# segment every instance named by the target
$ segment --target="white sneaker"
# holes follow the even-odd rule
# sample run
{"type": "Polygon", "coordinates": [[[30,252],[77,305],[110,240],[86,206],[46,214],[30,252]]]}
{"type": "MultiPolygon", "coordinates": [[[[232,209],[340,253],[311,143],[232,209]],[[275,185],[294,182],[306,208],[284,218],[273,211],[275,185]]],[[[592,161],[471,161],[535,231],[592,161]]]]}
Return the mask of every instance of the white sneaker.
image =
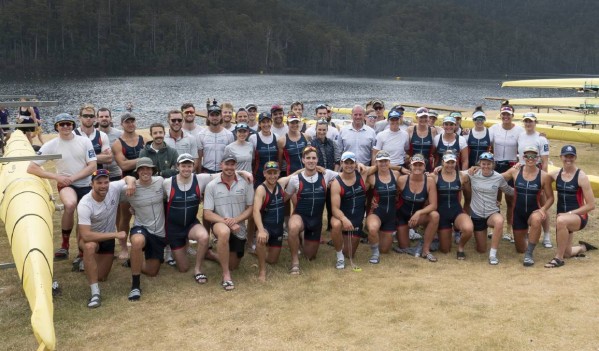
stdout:
{"type": "Polygon", "coordinates": [[[499,263],[499,261],[497,257],[495,256],[489,256],[489,264],[492,265],[498,265],[499,263]]]}
{"type": "Polygon", "coordinates": [[[345,268],[345,261],[343,260],[337,260],[336,265],[336,269],[340,270],[345,268]]]}
{"type": "Polygon", "coordinates": [[[552,248],[553,246],[550,238],[545,238],[543,241],[543,246],[546,248],[552,248]]]}
{"type": "Polygon", "coordinates": [[[409,229],[409,239],[412,240],[418,240],[422,239],[422,236],[413,229],[409,229]]]}
{"type": "Polygon", "coordinates": [[[512,235],[513,234],[508,233],[504,233],[503,236],[503,240],[509,241],[510,243],[514,243],[515,241],[512,235]]]}

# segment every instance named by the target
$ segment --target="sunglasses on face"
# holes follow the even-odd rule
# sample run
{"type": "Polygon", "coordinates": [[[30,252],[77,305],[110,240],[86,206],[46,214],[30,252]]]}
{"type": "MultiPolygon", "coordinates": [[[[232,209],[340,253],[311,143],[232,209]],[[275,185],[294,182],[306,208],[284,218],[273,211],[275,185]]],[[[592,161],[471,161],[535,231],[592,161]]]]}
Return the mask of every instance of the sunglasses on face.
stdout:
{"type": "Polygon", "coordinates": [[[69,122],[61,122],[57,124],[61,127],[73,127],[73,123],[69,122]]]}
{"type": "Polygon", "coordinates": [[[180,123],[184,120],[182,119],[171,119],[170,122],[173,123],[180,123]]]}
{"type": "Polygon", "coordinates": [[[184,114],[187,115],[192,115],[196,113],[193,111],[184,111],[184,114]]]}
{"type": "Polygon", "coordinates": [[[96,116],[93,114],[84,114],[82,115],[81,116],[81,117],[86,118],[93,118],[96,116]]]}
{"type": "Polygon", "coordinates": [[[525,154],[524,157],[526,159],[536,159],[537,157],[537,155],[535,154],[525,154]]]}
{"type": "Polygon", "coordinates": [[[379,105],[379,106],[374,107],[375,110],[383,110],[384,108],[383,107],[379,105]]]}

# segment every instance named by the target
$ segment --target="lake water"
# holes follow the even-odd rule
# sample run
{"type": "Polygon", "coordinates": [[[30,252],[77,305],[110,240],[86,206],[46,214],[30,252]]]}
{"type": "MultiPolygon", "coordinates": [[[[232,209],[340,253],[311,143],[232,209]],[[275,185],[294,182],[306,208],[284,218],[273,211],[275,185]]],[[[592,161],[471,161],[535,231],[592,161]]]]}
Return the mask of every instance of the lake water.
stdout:
{"type": "Polygon", "coordinates": [[[91,103],[98,107],[107,107],[113,110],[113,117],[118,117],[124,110],[125,103],[131,101],[134,105],[134,112],[138,117],[138,127],[143,128],[155,122],[165,122],[167,111],[179,108],[183,102],[193,102],[197,109],[204,109],[206,98],[215,98],[220,102],[230,101],[237,108],[251,102],[258,105],[260,111],[267,111],[273,103],[278,103],[287,108],[294,101],[302,101],[305,106],[305,116],[311,116],[317,104],[326,103],[336,107],[350,107],[356,104],[363,104],[375,97],[385,101],[387,108],[396,103],[408,102],[439,105],[460,106],[470,108],[482,104],[487,109],[497,109],[500,102],[484,100],[484,97],[544,97],[573,95],[569,92],[546,89],[501,89],[501,80],[461,79],[378,79],[329,76],[248,75],[210,75],[204,76],[133,77],[65,79],[29,82],[16,81],[3,83],[0,87],[0,94],[36,94],[40,100],[59,100],[60,106],[43,108],[41,112],[46,132],[52,130],[52,117],[62,112],[78,113],[79,106],[85,103],[91,103]]]}

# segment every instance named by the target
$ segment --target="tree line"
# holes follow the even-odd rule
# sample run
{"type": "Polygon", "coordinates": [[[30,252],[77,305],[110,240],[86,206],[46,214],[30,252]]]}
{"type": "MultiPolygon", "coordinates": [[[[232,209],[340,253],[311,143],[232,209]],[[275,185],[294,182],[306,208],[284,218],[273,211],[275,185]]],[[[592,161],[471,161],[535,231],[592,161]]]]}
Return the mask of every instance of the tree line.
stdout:
{"type": "Polygon", "coordinates": [[[599,37],[594,28],[594,18],[599,9],[599,2],[591,0],[494,0],[303,0],[227,0],[0,0],[0,74],[28,77],[66,75],[189,74],[224,73],[285,73],[387,76],[474,76],[514,74],[574,74],[593,73],[599,62],[599,37]]]}

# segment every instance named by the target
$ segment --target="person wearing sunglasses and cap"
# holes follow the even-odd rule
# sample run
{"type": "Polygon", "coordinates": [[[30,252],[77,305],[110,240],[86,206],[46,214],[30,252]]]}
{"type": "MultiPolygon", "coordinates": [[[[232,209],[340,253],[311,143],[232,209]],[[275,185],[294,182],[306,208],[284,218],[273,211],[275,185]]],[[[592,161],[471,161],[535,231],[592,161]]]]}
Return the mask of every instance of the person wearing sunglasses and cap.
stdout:
{"type": "Polygon", "coordinates": [[[449,114],[449,116],[454,118],[456,120],[455,133],[460,136],[463,136],[468,134],[469,130],[467,129],[463,129],[461,125],[462,117],[462,113],[458,111],[454,111],[449,114]]]}
{"type": "MultiPolygon", "coordinates": [[[[474,226],[474,234],[476,242],[476,250],[480,253],[485,253],[487,246],[487,228],[492,226],[493,230],[491,246],[489,253],[489,264],[494,265],[500,264],[497,256],[497,252],[503,231],[504,217],[501,215],[497,200],[497,194],[500,190],[508,195],[513,196],[514,190],[507,182],[502,175],[495,171],[495,164],[494,155],[489,152],[480,154],[478,168],[462,171],[464,174],[468,174],[470,179],[471,189],[470,215],[474,226]]],[[[459,243],[463,247],[468,240],[463,237],[459,243]]]]}
{"type": "Polygon", "coordinates": [[[525,165],[517,168],[513,167],[502,174],[506,180],[510,180],[514,181],[515,195],[514,209],[510,209],[513,213],[513,222],[512,224],[516,251],[519,253],[525,253],[524,258],[523,265],[527,267],[534,265],[533,252],[539,241],[542,229],[542,224],[548,217],[547,213],[554,201],[553,191],[551,186],[553,181],[551,177],[544,171],[538,168],[537,164],[539,157],[539,151],[536,146],[530,145],[521,150],[525,165]],[[544,201],[540,202],[542,196],[544,201]]]}
{"type": "Polygon", "coordinates": [[[453,152],[449,151],[443,155],[441,170],[433,175],[436,184],[438,197],[437,210],[440,217],[438,231],[440,252],[447,253],[451,250],[452,234],[454,228],[462,233],[458,243],[457,260],[465,260],[464,244],[473,236],[473,224],[471,218],[464,210],[461,204],[461,195],[470,196],[470,188],[469,177],[457,170],[457,157],[453,152]]]}
{"type": "Polygon", "coordinates": [[[549,174],[556,183],[557,196],[556,241],[556,250],[554,258],[543,267],[548,268],[558,268],[565,264],[564,258],[574,257],[590,250],[596,250],[597,247],[584,241],[579,241],[579,245],[575,246],[572,245],[573,237],[573,233],[584,229],[588,223],[589,217],[589,213],[595,209],[595,197],[588,176],[576,165],[577,155],[576,147],[572,145],[564,145],[561,150],[560,157],[563,166],[558,170],[549,174]]]}
{"type": "MultiPolygon", "coordinates": [[[[44,178],[56,181],[60,199],[64,206],[61,222],[62,240],[61,246],[55,253],[55,259],[59,260],[68,258],[70,243],[70,237],[74,224],[74,216],[76,208],[82,197],[90,191],[91,174],[97,169],[97,158],[91,141],[86,137],[79,136],[73,133],[76,124],[75,118],[66,113],[61,113],[55,117],[54,127],[59,136],[43,144],[38,152],[39,155],[54,154],[60,154],[63,158],[54,160],[56,172],[54,173],[46,170],[41,167],[47,160],[35,160],[30,162],[26,172],[44,178]]],[[[82,257],[81,250],[80,255],[77,265],[82,257]]]]}
{"type": "MultiPolygon", "coordinates": [[[[408,128],[404,121],[404,117],[405,109],[402,105],[395,105],[389,110],[389,114],[392,111],[396,111],[400,113],[399,128],[399,129],[407,132],[408,128]]],[[[389,125],[388,120],[384,119],[376,122],[375,125],[374,129],[377,134],[387,129],[389,129],[389,125]]]]}
{"type": "Polygon", "coordinates": [[[259,274],[258,278],[260,282],[266,282],[266,263],[275,265],[278,261],[283,243],[284,229],[284,203],[289,200],[290,196],[282,189],[288,184],[289,177],[280,178],[280,171],[278,163],[274,161],[269,161],[265,163],[263,173],[265,181],[258,186],[255,190],[253,210],[253,216],[254,222],[257,228],[256,245],[256,252],[258,259],[259,274]]]}
{"type": "MultiPolygon", "coordinates": [[[[494,154],[495,162],[495,170],[499,173],[503,173],[518,162],[518,136],[524,132],[523,128],[513,123],[514,108],[509,105],[505,104],[500,107],[500,115],[502,123],[493,125],[489,129],[493,143],[492,149],[494,154]]],[[[506,214],[507,220],[506,230],[503,235],[503,239],[513,242],[513,238],[511,225],[512,221],[512,213],[509,209],[506,214]]],[[[505,197],[507,209],[513,208],[513,196],[506,194],[505,197]]],[[[497,200],[501,202],[503,193],[499,191],[497,200]]],[[[513,186],[512,181],[509,186],[513,186]]]]}
{"type": "Polygon", "coordinates": [[[480,155],[485,152],[490,152],[493,144],[493,137],[488,128],[485,127],[486,116],[481,106],[477,106],[472,116],[474,123],[474,128],[469,133],[467,138],[468,152],[468,168],[476,166],[478,162],[480,155]]]}
{"type": "Polygon", "coordinates": [[[419,154],[414,154],[411,159],[411,174],[400,176],[397,181],[399,200],[396,214],[398,222],[397,233],[398,245],[397,252],[401,252],[407,249],[410,245],[409,228],[415,228],[421,225],[425,225],[424,239],[422,249],[422,257],[426,259],[430,262],[436,262],[437,258],[430,252],[430,247],[438,228],[439,220],[439,213],[436,211],[437,207],[437,191],[434,182],[425,175],[425,159],[423,155],[419,154]]]}
{"type": "Polygon", "coordinates": [[[437,134],[443,133],[443,128],[435,125],[436,122],[439,116],[439,114],[437,111],[433,110],[429,110],[428,117],[428,124],[430,127],[435,129],[437,134]]]}
{"type": "Polygon", "coordinates": [[[452,151],[457,157],[458,169],[467,169],[468,161],[468,151],[466,139],[455,132],[456,122],[455,118],[447,115],[443,120],[444,133],[435,136],[433,139],[432,153],[434,158],[434,166],[436,167],[441,166],[442,156],[448,151],[452,151]]]}
{"type": "Polygon", "coordinates": [[[423,106],[416,111],[417,120],[418,120],[417,124],[408,128],[409,144],[410,148],[408,152],[410,156],[416,154],[420,154],[424,155],[426,163],[426,169],[431,172],[432,166],[432,151],[434,138],[437,134],[437,129],[428,125],[428,120],[430,116],[431,112],[423,106]]]}
{"type": "Polygon", "coordinates": [[[409,137],[408,133],[400,129],[400,122],[402,114],[399,111],[393,110],[388,113],[388,120],[389,128],[377,134],[375,144],[372,150],[372,159],[375,159],[378,152],[384,150],[388,152],[391,157],[391,165],[396,166],[403,167],[406,157],[406,153],[410,148],[409,137]]]}
{"type": "Polygon", "coordinates": [[[116,181],[110,182],[110,172],[105,169],[98,169],[91,175],[91,191],[82,198],[77,207],[78,219],[78,227],[80,234],[80,245],[83,250],[83,260],[86,274],[91,291],[91,297],[87,304],[88,308],[98,308],[101,304],[100,290],[98,282],[107,280],[113,263],[115,244],[115,239],[125,239],[128,235],[123,231],[118,231],[116,227],[116,218],[122,190],[130,190],[126,193],[131,196],[131,191],[134,187],[135,178],[129,177],[116,181]]]}
{"type": "Polygon", "coordinates": [[[375,110],[371,108],[367,109],[366,108],[366,112],[365,125],[366,125],[374,129],[377,121],[377,116],[375,110]]]}

